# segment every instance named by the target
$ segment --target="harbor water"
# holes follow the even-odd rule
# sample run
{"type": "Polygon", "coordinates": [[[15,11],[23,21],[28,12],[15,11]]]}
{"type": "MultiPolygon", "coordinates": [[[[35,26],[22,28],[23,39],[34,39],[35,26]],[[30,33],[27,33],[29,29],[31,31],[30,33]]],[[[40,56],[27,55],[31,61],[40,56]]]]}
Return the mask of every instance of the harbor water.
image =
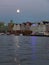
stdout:
{"type": "Polygon", "coordinates": [[[22,36],[8,35],[0,35],[0,65],[49,65],[49,37],[45,37],[31,36],[22,36]]]}

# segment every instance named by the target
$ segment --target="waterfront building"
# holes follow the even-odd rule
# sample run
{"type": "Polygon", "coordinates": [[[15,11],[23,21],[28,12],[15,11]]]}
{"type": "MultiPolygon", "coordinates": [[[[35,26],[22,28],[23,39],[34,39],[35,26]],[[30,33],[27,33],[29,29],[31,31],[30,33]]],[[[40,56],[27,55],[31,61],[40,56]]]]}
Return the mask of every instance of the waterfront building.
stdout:
{"type": "Polygon", "coordinates": [[[46,26],[47,25],[43,24],[43,22],[42,22],[38,24],[38,33],[44,33],[46,30],[46,26]]]}
{"type": "Polygon", "coordinates": [[[16,31],[17,30],[17,26],[18,25],[14,24],[13,29],[13,31],[16,31]]]}
{"type": "Polygon", "coordinates": [[[20,26],[21,31],[25,31],[25,28],[26,24],[24,23],[23,22],[20,26]]]}
{"type": "Polygon", "coordinates": [[[30,22],[26,22],[25,30],[30,30],[31,24],[30,22]]]}
{"type": "Polygon", "coordinates": [[[8,31],[12,33],[13,31],[13,27],[14,25],[13,20],[10,20],[9,24],[8,22],[8,31]]]}
{"type": "Polygon", "coordinates": [[[30,22],[26,22],[25,24],[25,28],[24,35],[29,35],[33,32],[30,30],[31,23],[30,22]]]}
{"type": "Polygon", "coordinates": [[[49,23],[47,24],[46,25],[46,32],[49,32],[49,23]]]}
{"type": "Polygon", "coordinates": [[[14,24],[13,28],[13,32],[14,31],[20,30],[20,24],[14,24]]]}
{"type": "Polygon", "coordinates": [[[33,23],[30,28],[31,31],[34,32],[38,32],[38,24],[37,23],[33,23]]]}
{"type": "Polygon", "coordinates": [[[13,28],[14,24],[10,23],[8,23],[8,31],[13,31],[13,28]]]}
{"type": "Polygon", "coordinates": [[[20,28],[20,24],[14,24],[13,29],[14,32],[12,32],[16,35],[19,35],[21,32],[20,28]]]}

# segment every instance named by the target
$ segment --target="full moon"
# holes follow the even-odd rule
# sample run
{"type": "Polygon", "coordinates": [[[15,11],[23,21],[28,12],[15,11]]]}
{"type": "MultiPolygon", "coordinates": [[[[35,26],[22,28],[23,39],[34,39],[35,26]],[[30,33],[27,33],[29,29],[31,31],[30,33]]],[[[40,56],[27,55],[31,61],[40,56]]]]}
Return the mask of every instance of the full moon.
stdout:
{"type": "Polygon", "coordinates": [[[17,9],[17,13],[20,13],[20,11],[21,10],[17,9]]]}

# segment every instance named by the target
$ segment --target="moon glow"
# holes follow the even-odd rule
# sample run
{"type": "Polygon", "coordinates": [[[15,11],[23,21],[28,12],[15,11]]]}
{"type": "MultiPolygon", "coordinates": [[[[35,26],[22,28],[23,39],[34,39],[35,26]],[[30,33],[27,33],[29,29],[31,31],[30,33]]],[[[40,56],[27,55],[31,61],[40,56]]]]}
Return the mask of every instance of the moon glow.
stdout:
{"type": "Polygon", "coordinates": [[[21,10],[17,9],[17,13],[20,13],[20,11],[21,10]]]}

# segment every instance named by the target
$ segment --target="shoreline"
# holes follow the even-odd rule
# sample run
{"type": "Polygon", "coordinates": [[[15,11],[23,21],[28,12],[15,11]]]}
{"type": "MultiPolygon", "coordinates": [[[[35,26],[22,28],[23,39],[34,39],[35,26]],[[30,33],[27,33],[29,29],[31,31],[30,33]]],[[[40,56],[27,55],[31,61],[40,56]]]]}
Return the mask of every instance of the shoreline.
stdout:
{"type": "Polygon", "coordinates": [[[0,33],[0,35],[6,35],[4,34],[9,35],[21,36],[33,36],[44,37],[49,37],[49,35],[25,35],[21,34],[23,35],[18,34],[20,35],[14,34],[12,34],[0,33]]]}

